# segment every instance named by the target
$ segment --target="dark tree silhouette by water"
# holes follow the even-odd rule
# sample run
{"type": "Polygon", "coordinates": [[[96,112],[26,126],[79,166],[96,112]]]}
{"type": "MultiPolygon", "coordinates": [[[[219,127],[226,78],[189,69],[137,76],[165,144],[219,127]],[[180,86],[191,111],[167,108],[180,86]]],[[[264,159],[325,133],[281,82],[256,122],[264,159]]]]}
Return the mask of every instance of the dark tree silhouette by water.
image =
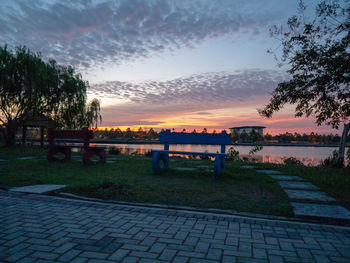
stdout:
{"type": "Polygon", "coordinates": [[[262,116],[271,117],[273,113],[280,110],[286,103],[296,104],[295,117],[308,116],[314,116],[318,125],[325,123],[337,129],[343,124],[343,132],[339,150],[338,165],[343,167],[346,138],[350,128],[350,90],[349,86],[350,72],[350,56],[349,52],[350,32],[350,0],[333,1],[321,1],[316,8],[316,17],[309,21],[306,15],[306,7],[302,1],[299,4],[299,14],[289,18],[286,26],[271,28],[271,35],[281,41],[282,53],[279,63],[289,66],[287,71],[291,76],[290,80],[280,83],[273,93],[269,104],[259,111],[262,116]]]}
{"type": "Polygon", "coordinates": [[[0,48],[0,129],[7,146],[12,146],[15,142],[15,137],[19,128],[25,120],[29,120],[38,116],[44,116],[51,120],[55,128],[80,128],[84,126],[96,125],[101,119],[99,101],[95,99],[87,104],[86,91],[88,83],[82,80],[81,75],[75,72],[74,68],[70,66],[60,66],[53,60],[46,62],[42,60],[40,53],[34,53],[24,47],[17,47],[14,51],[8,50],[6,45],[0,48]]]}

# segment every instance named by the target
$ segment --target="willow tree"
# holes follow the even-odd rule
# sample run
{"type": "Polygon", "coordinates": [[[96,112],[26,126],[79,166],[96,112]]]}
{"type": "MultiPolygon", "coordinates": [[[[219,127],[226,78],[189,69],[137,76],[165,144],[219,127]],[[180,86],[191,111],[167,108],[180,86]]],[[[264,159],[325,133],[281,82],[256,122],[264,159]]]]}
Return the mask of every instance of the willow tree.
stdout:
{"type": "Polygon", "coordinates": [[[15,143],[15,137],[18,130],[25,120],[29,120],[38,116],[45,116],[54,121],[56,128],[78,128],[94,124],[101,120],[99,102],[94,99],[91,103],[87,103],[86,90],[89,84],[81,79],[81,75],[75,72],[74,68],[70,66],[60,66],[53,60],[46,62],[42,59],[40,53],[34,53],[24,47],[17,47],[14,51],[8,50],[6,45],[0,48],[0,129],[8,147],[15,143]]]}
{"type": "Polygon", "coordinates": [[[338,165],[343,167],[346,138],[350,128],[350,90],[349,86],[350,74],[350,56],[349,52],[350,32],[350,0],[336,1],[325,1],[320,2],[316,8],[316,17],[307,22],[306,7],[300,0],[298,14],[289,18],[287,24],[280,27],[274,26],[271,30],[271,35],[280,41],[282,49],[282,56],[278,61],[288,67],[287,72],[291,75],[290,79],[279,84],[272,94],[269,104],[259,111],[262,116],[271,117],[275,111],[279,111],[286,103],[296,104],[295,113],[296,117],[307,116],[314,116],[317,124],[320,125],[324,123],[337,129],[343,124],[343,131],[339,150],[338,165]]]}

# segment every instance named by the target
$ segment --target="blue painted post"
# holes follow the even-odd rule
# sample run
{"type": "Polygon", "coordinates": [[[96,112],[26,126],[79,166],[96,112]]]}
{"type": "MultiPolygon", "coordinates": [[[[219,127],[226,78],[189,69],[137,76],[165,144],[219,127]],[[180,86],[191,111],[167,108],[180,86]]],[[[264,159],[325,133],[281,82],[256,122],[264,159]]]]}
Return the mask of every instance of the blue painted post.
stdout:
{"type": "Polygon", "coordinates": [[[221,145],[221,153],[225,153],[225,145],[221,145]]]}

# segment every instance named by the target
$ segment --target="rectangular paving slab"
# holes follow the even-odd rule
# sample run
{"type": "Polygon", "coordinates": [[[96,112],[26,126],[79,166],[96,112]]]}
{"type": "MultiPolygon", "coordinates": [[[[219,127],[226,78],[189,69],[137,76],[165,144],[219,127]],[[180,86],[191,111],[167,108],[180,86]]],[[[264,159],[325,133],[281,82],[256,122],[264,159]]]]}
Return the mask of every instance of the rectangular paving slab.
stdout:
{"type": "Polygon", "coordinates": [[[319,190],[319,188],[311,183],[309,182],[303,182],[285,181],[278,181],[278,182],[282,188],[287,189],[302,189],[315,190],[319,190]]]}
{"type": "Polygon", "coordinates": [[[281,172],[280,171],[270,170],[257,170],[255,171],[259,173],[270,174],[281,174],[281,172]]]}
{"type": "Polygon", "coordinates": [[[323,217],[327,218],[344,219],[350,220],[350,213],[348,210],[341,206],[337,205],[315,204],[305,203],[291,202],[292,207],[293,206],[294,210],[294,214],[297,216],[304,216],[323,217]]]}
{"type": "Polygon", "coordinates": [[[243,165],[239,167],[242,168],[247,169],[251,169],[256,168],[254,166],[250,165],[243,165]]]}
{"type": "Polygon", "coordinates": [[[327,195],[326,193],[322,192],[315,191],[299,190],[292,190],[286,189],[284,190],[291,199],[305,199],[317,201],[335,201],[335,199],[327,195]]]}
{"type": "Polygon", "coordinates": [[[197,168],[193,168],[181,167],[177,167],[172,169],[175,169],[173,170],[186,171],[193,171],[197,170],[197,168]]]}
{"type": "Polygon", "coordinates": [[[280,175],[279,175],[271,175],[269,176],[276,180],[291,181],[302,181],[303,179],[301,177],[297,176],[280,175]]]}
{"type": "Polygon", "coordinates": [[[35,185],[19,187],[14,187],[9,189],[10,191],[19,192],[32,193],[36,193],[40,194],[45,193],[63,188],[67,185],[62,185],[44,184],[38,184],[40,185],[35,185]]]}
{"type": "Polygon", "coordinates": [[[19,157],[15,159],[17,160],[30,160],[36,158],[33,156],[27,156],[25,157],[19,157]]]}

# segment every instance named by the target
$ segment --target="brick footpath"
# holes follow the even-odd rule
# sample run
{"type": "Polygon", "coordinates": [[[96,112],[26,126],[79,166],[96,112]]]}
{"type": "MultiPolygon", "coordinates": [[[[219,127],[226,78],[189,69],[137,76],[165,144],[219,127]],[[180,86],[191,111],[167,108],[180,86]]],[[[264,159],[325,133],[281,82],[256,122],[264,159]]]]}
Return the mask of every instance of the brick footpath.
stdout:
{"type": "Polygon", "coordinates": [[[47,196],[0,191],[0,262],[179,262],[183,263],[190,262],[260,262],[350,262],[350,228],[273,220],[257,219],[246,217],[147,208],[81,201],[47,196]]]}

